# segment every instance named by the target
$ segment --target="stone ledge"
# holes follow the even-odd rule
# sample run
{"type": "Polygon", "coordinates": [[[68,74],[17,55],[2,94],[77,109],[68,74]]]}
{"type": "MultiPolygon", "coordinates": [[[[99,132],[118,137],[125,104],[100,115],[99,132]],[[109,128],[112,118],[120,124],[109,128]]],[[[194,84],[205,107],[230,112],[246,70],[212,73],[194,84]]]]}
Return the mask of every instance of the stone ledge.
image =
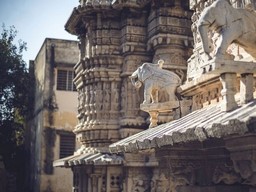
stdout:
{"type": "Polygon", "coordinates": [[[231,73],[235,73],[239,74],[248,73],[256,73],[256,63],[252,62],[238,61],[229,60],[224,60],[214,59],[200,66],[204,75],[205,73],[210,74],[214,74],[231,73]]]}
{"type": "Polygon", "coordinates": [[[191,96],[202,91],[198,88],[203,87],[207,86],[211,83],[219,81],[219,76],[216,74],[203,74],[202,76],[193,80],[189,81],[188,81],[183,85],[182,85],[177,89],[178,93],[179,93],[185,96],[191,96]],[[194,92],[191,92],[192,91],[194,92]]]}
{"type": "Polygon", "coordinates": [[[256,63],[252,62],[239,61],[227,60],[217,60],[213,59],[204,64],[200,65],[199,67],[201,70],[202,74],[199,75],[201,76],[190,81],[185,82],[185,84],[180,86],[178,90],[179,93],[186,96],[190,96],[194,94],[201,91],[199,88],[203,88],[211,82],[215,82],[219,81],[219,78],[221,74],[230,73],[235,73],[238,77],[242,74],[255,74],[256,72],[256,63]]]}
{"type": "Polygon", "coordinates": [[[140,109],[147,112],[152,111],[160,111],[158,112],[170,111],[175,108],[178,108],[179,106],[179,101],[167,101],[169,102],[157,103],[141,104],[140,107],[140,109]]]}

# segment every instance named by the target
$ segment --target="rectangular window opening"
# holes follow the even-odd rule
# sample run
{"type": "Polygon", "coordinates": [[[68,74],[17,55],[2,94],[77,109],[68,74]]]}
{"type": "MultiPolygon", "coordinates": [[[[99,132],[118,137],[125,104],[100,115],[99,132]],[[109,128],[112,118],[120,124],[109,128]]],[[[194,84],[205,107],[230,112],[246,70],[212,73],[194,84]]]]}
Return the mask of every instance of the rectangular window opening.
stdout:
{"type": "Polygon", "coordinates": [[[75,134],[69,133],[71,134],[60,134],[60,151],[59,155],[61,159],[62,158],[73,155],[73,154],[75,150],[75,134]]]}
{"type": "Polygon", "coordinates": [[[58,69],[57,72],[57,90],[74,91],[76,91],[76,89],[73,82],[74,76],[74,72],[71,70],[58,69]]]}

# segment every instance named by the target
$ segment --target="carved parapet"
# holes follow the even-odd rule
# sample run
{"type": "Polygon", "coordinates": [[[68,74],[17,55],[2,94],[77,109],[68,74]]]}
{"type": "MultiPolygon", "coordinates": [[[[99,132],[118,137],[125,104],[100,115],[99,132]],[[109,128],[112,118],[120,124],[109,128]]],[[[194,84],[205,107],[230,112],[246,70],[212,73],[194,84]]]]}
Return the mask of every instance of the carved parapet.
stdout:
{"type": "Polygon", "coordinates": [[[243,104],[253,99],[253,73],[256,73],[256,63],[252,62],[233,61],[229,60],[213,60],[201,66],[203,73],[212,74],[216,74],[220,75],[220,78],[223,88],[221,92],[223,97],[223,105],[222,110],[224,111],[228,111],[233,109],[237,107],[237,105],[234,96],[236,92],[236,86],[237,76],[239,75],[241,76],[240,81],[240,103],[243,104]]]}
{"type": "Polygon", "coordinates": [[[201,71],[202,74],[206,73],[211,74],[233,73],[243,74],[244,73],[256,73],[256,63],[254,62],[238,61],[228,60],[214,59],[207,62],[202,63],[199,67],[200,67],[201,71]]]}
{"type": "MultiPolygon", "coordinates": [[[[197,89],[204,86],[203,84],[207,85],[211,84],[215,81],[216,86],[217,84],[216,78],[219,78],[222,86],[221,94],[222,96],[222,111],[229,111],[235,109],[239,104],[243,104],[247,103],[253,99],[254,84],[253,83],[253,76],[256,72],[256,63],[254,62],[237,61],[220,59],[213,59],[207,62],[202,62],[197,65],[197,70],[192,79],[188,79],[184,86],[183,84],[181,87],[183,91],[182,93],[189,92],[184,90],[193,90],[192,86],[197,86],[197,89]],[[239,94],[235,99],[235,95],[239,92],[239,94]]],[[[184,95],[188,95],[187,93],[184,95]]]]}

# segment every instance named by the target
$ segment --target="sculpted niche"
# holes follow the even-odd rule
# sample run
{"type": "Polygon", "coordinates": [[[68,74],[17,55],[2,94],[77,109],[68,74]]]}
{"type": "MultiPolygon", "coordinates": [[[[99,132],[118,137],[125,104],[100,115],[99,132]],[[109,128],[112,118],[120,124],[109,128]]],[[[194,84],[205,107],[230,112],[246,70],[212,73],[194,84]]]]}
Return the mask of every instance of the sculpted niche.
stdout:
{"type": "Polygon", "coordinates": [[[228,47],[231,43],[235,43],[240,46],[254,58],[256,58],[256,14],[254,10],[242,9],[237,9],[233,7],[228,0],[217,0],[209,6],[204,9],[198,21],[197,26],[199,34],[201,38],[204,53],[203,58],[206,61],[211,59],[214,57],[221,59],[234,59],[226,53],[228,47]],[[214,33],[210,35],[213,39],[209,39],[209,33],[214,33]]]}

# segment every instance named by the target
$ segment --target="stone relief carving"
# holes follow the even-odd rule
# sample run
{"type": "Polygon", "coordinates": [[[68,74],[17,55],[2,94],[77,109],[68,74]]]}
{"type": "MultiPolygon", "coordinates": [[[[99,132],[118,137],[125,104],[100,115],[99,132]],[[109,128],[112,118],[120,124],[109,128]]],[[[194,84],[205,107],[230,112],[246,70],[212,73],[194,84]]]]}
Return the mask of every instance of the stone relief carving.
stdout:
{"type": "Polygon", "coordinates": [[[256,42],[255,44],[256,36],[256,14],[254,11],[246,9],[237,9],[233,7],[228,0],[217,0],[208,7],[203,10],[197,24],[199,34],[201,38],[203,47],[204,55],[204,60],[209,60],[213,57],[224,59],[232,59],[234,58],[226,53],[228,46],[233,42],[244,48],[252,57],[256,58],[256,42]],[[212,46],[208,36],[209,32],[213,32],[212,39],[212,46]]]}
{"type": "Polygon", "coordinates": [[[156,190],[154,191],[151,192],[167,192],[171,191],[169,189],[169,182],[165,175],[162,173],[161,173],[158,180],[155,181],[157,181],[156,184],[156,190]]]}
{"type": "Polygon", "coordinates": [[[135,192],[145,192],[149,191],[149,186],[147,182],[143,180],[139,179],[137,180],[133,180],[133,183],[132,190],[130,191],[135,192]]]}
{"type": "Polygon", "coordinates": [[[223,166],[217,166],[214,171],[212,180],[213,182],[213,183],[217,184],[221,182],[225,183],[226,184],[233,184],[241,181],[241,177],[235,172],[233,167],[231,166],[225,165],[221,165],[223,166]]]}
{"type": "Polygon", "coordinates": [[[256,162],[252,160],[235,160],[234,163],[234,168],[237,173],[239,173],[244,180],[242,183],[244,184],[256,186],[256,162]]]}
{"type": "Polygon", "coordinates": [[[140,88],[143,84],[144,86],[144,99],[143,104],[156,103],[160,102],[159,101],[159,92],[162,91],[166,91],[169,97],[167,101],[171,101],[176,100],[175,92],[177,87],[181,84],[181,80],[179,76],[174,73],[173,72],[162,69],[162,66],[164,62],[163,60],[159,60],[158,63],[159,64],[145,63],[136,70],[130,77],[131,80],[133,85],[137,88],[140,88]]]}
{"type": "Polygon", "coordinates": [[[161,173],[158,179],[156,179],[152,180],[150,184],[151,188],[151,191],[149,192],[177,192],[177,187],[180,186],[188,185],[191,183],[188,179],[186,175],[186,173],[182,174],[172,174],[168,177],[163,173],[161,173]]]}

